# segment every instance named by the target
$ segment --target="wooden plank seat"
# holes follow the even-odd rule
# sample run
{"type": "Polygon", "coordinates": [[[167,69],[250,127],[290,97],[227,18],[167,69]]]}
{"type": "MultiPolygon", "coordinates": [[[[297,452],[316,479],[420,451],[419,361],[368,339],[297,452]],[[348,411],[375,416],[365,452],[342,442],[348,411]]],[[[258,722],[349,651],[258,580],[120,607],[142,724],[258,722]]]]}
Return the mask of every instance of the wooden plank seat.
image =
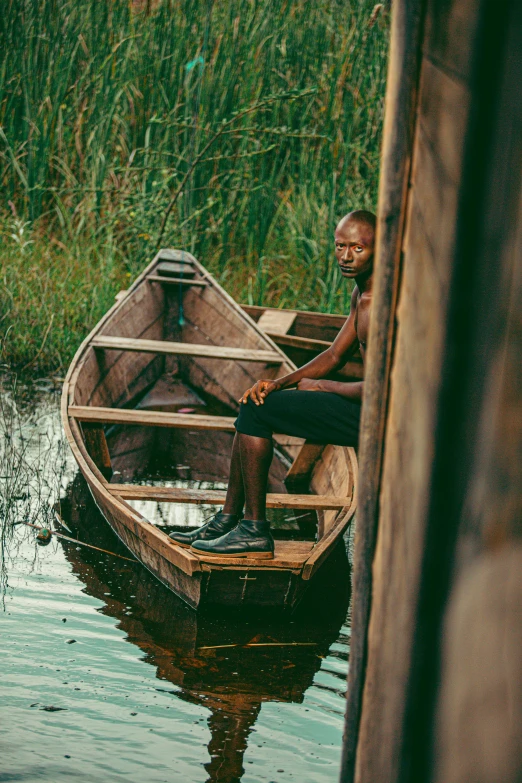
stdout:
{"type": "Polygon", "coordinates": [[[207,344],[185,343],[131,338],[115,336],[97,335],[92,338],[91,345],[97,349],[129,351],[161,354],[194,356],[214,359],[237,360],[256,362],[281,364],[284,360],[282,356],[274,351],[268,350],[259,350],[239,348],[207,344]]]}
{"type": "MultiPolygon", "coordinates": [[[[196,504],[223,505],[227,491],[223,490],[192,489],[176,487],[152,486],[125,484],[108,484],[107,489],[113,494],[127,500],[150,500],[158,502],[166,502],[196,504]]],[[[353,498],[324,495],[287,494],[283,493],[279,494],[269,493],[267,497],[267,506],[271,508],[301,509],[308,510],[332,510],[341,509],[351,505],[353,498]]]]}
{"type": "Polygon", "coordinates": [[[309,338],[286,334],[269,329],[265,329],[266,333],[279,345],[298,348],[306,350],[322,352],[331,346],[331,342],[323,340],[309,338]]]}
{"type": "MultiPolygon", "coordinates": [[[[275,540],[274,556],[272,560],[249,558],[234,559],[213,557],[204,559],[200,556],[194,553],[196,558],[200,561],[200,569],[203,571],[227,569],[243,571],[247,568],[266,569],[291,569],[298,574],[306,565],[314,546],[314,541],[295,541],[275,540]]],[[[247,576],[250,581],[257,577],[254,571],[250,571],[247,576]]]]}
{"type": "Polygon", "coordinates": [[[181,428],[193,430],[206,430],[235,432],[234,423],[234,417],[174,413],[168,412],[85,406],[68,406],[68,415],[80,422],[93,422],[101,424],[121,424],[181,428]]]}
{"type": "Polygon", "coordinates": [[[178,258],[175,260],[163,260],[156,266],[155,271],[157,275],[164,277],[179,277],[180,275],[186,277],[194,277],[196,270],[191,260],[178,258]]]}
{"type": "Polygon", "coordinates": [[[204,287],[208,286],[208,282],[204,280],[193,279],[177,278],[173,277],[169,278],[165,277],[159,275],[149,274],[146,279],[151,282],[155,282],[163,284],[173,284],[196,287],[204,287]]]}
{"type": "Polygon", "coordinates": [[[261,316],[258,321],[258,326],[268,334],[275,334],[279,335],[286,334],[292,326],[295,320],[297,314],[296,312],[281,310],[266,310],[261,316]]]}

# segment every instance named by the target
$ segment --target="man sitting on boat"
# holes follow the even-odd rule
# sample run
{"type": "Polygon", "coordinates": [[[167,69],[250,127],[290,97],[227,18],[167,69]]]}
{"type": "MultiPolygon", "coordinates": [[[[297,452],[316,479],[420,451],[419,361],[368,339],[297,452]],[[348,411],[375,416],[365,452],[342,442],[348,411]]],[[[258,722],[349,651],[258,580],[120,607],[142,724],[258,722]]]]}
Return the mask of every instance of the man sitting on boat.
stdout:
{"type": "Polygon", "coordinates": [[[273,559],[274,543],[266,516],[266,495],[269,470],[273,454],[273,433],[302,437],[313,443],[347,446],[357,446],[364,381],[348,382],[329,380],[328,376],[345,364],[357,340],[364,363],[368,336],[371,300],[376,217],[372,213],[360,210],[351,212],[341,219],[335,230],[335,254],[343,277],[355,280],[349,317],[330,347],[301,368],[277,380],[259,380],[242,395],[239,415],[235,423],[236,433],[233,444],[228,488],[224,508],[207,523],[194,531],[172,533],[170,537],[181,546],[189,547],[200,556],[241,558],[246,557],[273,559]]]}

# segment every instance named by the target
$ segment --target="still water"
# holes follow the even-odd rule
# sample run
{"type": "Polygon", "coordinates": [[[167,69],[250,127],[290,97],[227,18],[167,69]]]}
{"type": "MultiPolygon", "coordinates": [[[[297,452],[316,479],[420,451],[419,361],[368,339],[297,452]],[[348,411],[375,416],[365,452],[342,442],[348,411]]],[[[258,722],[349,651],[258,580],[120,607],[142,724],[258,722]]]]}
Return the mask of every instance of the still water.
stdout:
{"type": "MultiPolygon", "coordinates": [[[[41,484],[61,483],[60,512],[69,529],[68,536],[113,552],[109,555],[54,536],[49,546],[37,546],[33,530],[20,524],[4,541],[5,589],[0,617],[1,679],[0,781],[122,781],[140,783],[219,781],[329,783],[338,779],[349,641],[346,596],[312,596],[293,617],[224,614],[196,615],[135,562],[122,558],[128,555],[98,513],[61,440],[56,391],[43,385],[37,403],[18,404],[23,413],[18,438],[9,438],[9,449],[25,448],[24,461],[38,467],[40,478],[22,477],[42,503],[46,496],[41,484]]],[[[14,503],[27,502],[19,488],[11,492],[7,470],[16,470],[16,458],[2,462],[4,497],[10,490],[14,503]]]]}

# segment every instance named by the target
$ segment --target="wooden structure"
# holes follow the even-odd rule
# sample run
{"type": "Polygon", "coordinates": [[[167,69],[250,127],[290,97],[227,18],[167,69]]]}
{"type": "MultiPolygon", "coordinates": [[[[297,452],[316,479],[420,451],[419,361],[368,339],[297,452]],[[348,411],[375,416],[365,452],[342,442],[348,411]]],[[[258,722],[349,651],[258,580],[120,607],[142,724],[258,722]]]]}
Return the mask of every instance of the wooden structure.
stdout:
{"type": "Polygon", "coordinates": [[[522,775],[522,341],[522,3],[485,0],[394,0],[378,222],[376,273],[361,433],[359,503],[355,546],[352,639],[342,777],[342,783],[516,783],[522,775]]]}
{"type": "Polygon", "coordinates": [[[223,504],[238,398],[258,377],[274,378],[295,368],[286,355],[226,293],[190,253],[163,249],[129,289],[125,291],[80,347],[67,374],[62,397],[62,417],[67,438],[99,508],[122,541],[153,574],[195,608],[204,603],[268,605],[294,608],[320,568],[332,555],[354,513],[357,464],[354,449],[335,446],[318,447],[295,438],[276,436],[278,453],[271,470],[268,507],[316,511],[318,520],[316,538],[278,537],[273,560],[206,558],[179,546],[135,507],[146,500],[168,503],[214,505],[223,504]],[[141,478],[160,453],[172,469],[164,483],[141,478]],[[208,481],[221,483],[219,488],[200,485],[208,481]],[[196,485],[181,472],[190,469],[196,485]],[[284,481],[297,492],[288,494],[284,481]]]}
{"type": "MultiPolygon", "coordinates": [[[[242,305],[242,309],[252,317],[265,332],[286,354],[298,367],[306,363],[329,347],[346,321],[347,315],[317,313],[319,312],[298,311],[242,305]]],[[[363,376],[363,367],[360,353],[357,347],[346,363],[336,375],[341,380],[360,380],[363,376]]]]}

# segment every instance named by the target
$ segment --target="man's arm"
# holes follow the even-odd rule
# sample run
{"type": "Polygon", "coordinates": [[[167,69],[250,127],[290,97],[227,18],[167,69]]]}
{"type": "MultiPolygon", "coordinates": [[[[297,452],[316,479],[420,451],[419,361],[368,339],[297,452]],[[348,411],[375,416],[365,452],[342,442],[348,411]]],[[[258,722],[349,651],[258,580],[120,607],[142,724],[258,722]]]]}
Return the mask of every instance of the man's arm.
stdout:
{"type": "Polygon", "coordinates": [[[364,385],[364,381],[348,382],[325,380],[317,380],[305,378],[298,385],[298,390],[321,391],[325,391],[337,394],[348,399],[358,402],[362,402],[363,389],[364,385]]]}
{"type": "MultiPolygon", "coordinates": [[[[298,385],[300,389],[305,387],[300,384],[304,379],[319,379],[324,378],[343,363],[343,359],[353,346],[357,339],[355,327],[355,314],[358,292],[357,286],[355,287],[351,297],[351,304],[350,315],[330,347],[299,369],[275,381],[260,380],[241,397],[240,402],[247,402],[249,395],[256,404],[262,404],[266,396],[273,391],[285,389],[298,385]]],[[[354,385],[341,383],[340,385],[354,385]]]]}

